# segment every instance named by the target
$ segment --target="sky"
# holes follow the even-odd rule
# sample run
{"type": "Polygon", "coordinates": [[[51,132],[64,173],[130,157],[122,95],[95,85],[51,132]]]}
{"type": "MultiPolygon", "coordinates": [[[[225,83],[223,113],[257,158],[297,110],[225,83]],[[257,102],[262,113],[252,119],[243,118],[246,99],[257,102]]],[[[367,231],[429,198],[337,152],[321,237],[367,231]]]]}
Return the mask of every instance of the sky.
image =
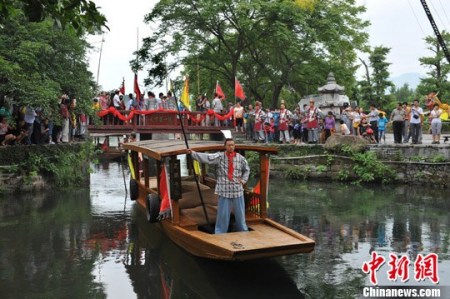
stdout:
{"type": "MultiPolygon", "coordinates": [[[[91,70],[95,78],[104,90],[119,88],[124,77],[126,93],[132,92],[134,76],[130,68],[129,61],[133,59],[133,53],[141,42],[142,38],[149,36],[156,27],[143,23],[144,15],[150,12],[157,0],[130,0],[126,2],[107,0],[94,0],[102,13],[106,16],[110,30],[103,35],[104,42],[102,46],[102,35],[92,36],[88,39],[94,47],[88,56],[91,70]]],[[[423,40],[426,35],[435,35],[419,0],[356,0],[357,4],[366,6],[367,11],[361,17],[370,21],[372,25],[366,30],[369,34],[369,43],[372,47],[377,46],[383,46],[392,48],[386,60],[391,63],[389,70],[393,78],[406,73],[418,73],[423,75],[428,71],[419,64],[418,58],[430,55],[423,40]]],[[[450,31],[450,0],[426,0],[440,31],[450,31]]],[[[143,86],[144,72],[138,72],[141,91],[145,90],[145,86],[143,86]]],[[[362,68],[357,72],[358,80],[364,75],[362,68]]],[[[158,92],[165,92],[164,87],[151,90],[158,92]]],[[[360,54],[361,59],[367,59],[367,55],[360,54]]]]}

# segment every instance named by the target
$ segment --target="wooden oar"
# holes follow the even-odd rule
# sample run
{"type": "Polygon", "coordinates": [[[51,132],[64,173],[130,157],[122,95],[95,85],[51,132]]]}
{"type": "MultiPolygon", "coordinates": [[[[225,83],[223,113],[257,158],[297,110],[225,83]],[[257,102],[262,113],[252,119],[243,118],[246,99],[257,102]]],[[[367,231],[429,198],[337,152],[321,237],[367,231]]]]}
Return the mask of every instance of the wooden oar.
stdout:
{"type": "MultiPolygon", "coordinates": [[[[212,226],[209,220],[209,219],[206,208],[201,191],[200,186],[197,175],[196,176],[192,158],[189,158],[190,161],[189,165],[191,169],[194,173],[194,176],[198,192],[205,217],[208,227],[209,227],[208,232],[213,233],[212,226]]],[[[184,139],[185,143],[187,149],[189,149],[189,146],[187,137],[185,131],[182,117],[178,104],[178,100],[174,93],[175,103],[177,110],[184,139]]]]}

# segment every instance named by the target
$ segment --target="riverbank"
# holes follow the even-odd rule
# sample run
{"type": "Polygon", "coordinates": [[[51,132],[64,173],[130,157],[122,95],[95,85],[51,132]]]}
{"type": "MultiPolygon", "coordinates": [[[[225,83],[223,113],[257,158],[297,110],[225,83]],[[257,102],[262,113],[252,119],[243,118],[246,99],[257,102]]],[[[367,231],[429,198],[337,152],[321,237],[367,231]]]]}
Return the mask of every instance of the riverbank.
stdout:
{"type": "MultiPolygon", "coordinates": [[[[323,145],[276,145],[279,149],[279,155],[272,157],[271,174],[284,179],[301,180],[336,181],[364,183],[405,184],[428,184],[432,181],[434,185],[446,187],[450,185],[450,143],[435,145],[428,144],[430,137],[427,133],[423,135],[423,144],[419,145],[401,144],[394,144],[388,135],[386,144],[365,146],[365,152],[355,153],[342,151],[334,152],[325,149],[323,145]]],[[[0,192],[22,191],[26,192],[70,186],[89,185],[90,162],[95,159],[95,150],[90,142],[81,143],[50,145],[14,146],[0,147],[0,192]]]]}
{"type": "Polygon", "coordinates": [[[344,145],[333,148],[329,146],[304,144],[299,146],[289,145],[277,145],[280,151],[279,155],[272,158],[273,162],[271,166],[272,174],[278,177],[287,179],[300,180],[337,181],[365,183],[408,184],[415,184],[419,185],[433,183],[433,185],[446,187],[450,185],[450,144],[432,145],[423,144],[419,145],[401,144],[363,145],[361,150],[353,150],[349,145],[344,145]]]}
{"type": "Polygon", "coordinates": [[[4,146],[0,147],[0,193],[8,193],[17,191],[28,192],[43,190],[49,190],[67,187],[68,186],[89,186],[90,163],[94,156],[94,148],[89,142],[84,143],[80,143],[60,144],[56,145],[4,146]]]}

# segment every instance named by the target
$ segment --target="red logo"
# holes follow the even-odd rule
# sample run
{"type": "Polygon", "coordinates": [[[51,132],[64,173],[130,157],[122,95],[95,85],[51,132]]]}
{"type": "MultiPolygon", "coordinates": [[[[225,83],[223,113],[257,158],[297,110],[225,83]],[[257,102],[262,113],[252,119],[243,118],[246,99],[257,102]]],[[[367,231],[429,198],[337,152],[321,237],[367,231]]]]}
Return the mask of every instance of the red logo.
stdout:
{"type": "MultiPolygon", "coordinates": [[[[438,256],[434,253],[430,253],[424,257],[419,253],[414,264],[414,279],[419,282],[428,278],[435,284],[439,283],[438,270],[438,256]]],[[[389,254],[389,269],[387,273],[388,280],[396,281],[399,277],[403,283],[409,280],[409,266],[411,263],[408,256],[404,255],[399,257],[394,254],[389,254]]],[[[377,280],[376,273],[385,262],[385,258],[374,251],[371,255],[371,260],[362,264],[362,271],[367,274],[370,274],[370,281],[373,285],[377,285],[377,280]]]]}

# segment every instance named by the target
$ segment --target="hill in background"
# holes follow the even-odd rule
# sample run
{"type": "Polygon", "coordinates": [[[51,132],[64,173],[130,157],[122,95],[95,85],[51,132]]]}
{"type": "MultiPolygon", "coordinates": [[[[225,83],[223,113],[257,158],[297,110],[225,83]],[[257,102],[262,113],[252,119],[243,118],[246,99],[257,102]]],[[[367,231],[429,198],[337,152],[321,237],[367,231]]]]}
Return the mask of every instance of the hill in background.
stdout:
{"type": "Polygon", "coordinates": [[[390,78],[390,80],[395,84],[396,88],[400,88],[401,87],[406,83],[408,84],[410,88],[415,89],[417,89],[416,88],[420,82],[420,77],[423,77],[423,75],[419,73],[406,73],[390,78]]]}

